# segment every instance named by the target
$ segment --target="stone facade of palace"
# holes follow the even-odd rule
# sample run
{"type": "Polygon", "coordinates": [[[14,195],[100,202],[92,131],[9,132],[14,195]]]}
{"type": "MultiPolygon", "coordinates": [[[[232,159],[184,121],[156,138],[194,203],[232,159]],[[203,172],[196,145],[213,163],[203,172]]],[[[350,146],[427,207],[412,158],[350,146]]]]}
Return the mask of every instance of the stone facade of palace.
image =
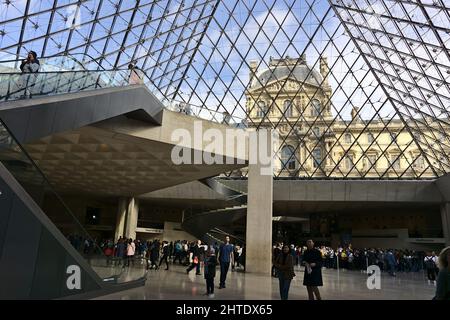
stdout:
{"type": "Polygon", "coordinates": [[[431,141],[439,140],[439,128],[432,129],[416,123],[413,127],[420,129],[421,135],[416,135],[416,143],[400,119],[363,119],[357,107],[353,108],[347,120],[342,115],[337,117],[333,104],[333,89],[329,83],[329,65],[326,57],[321,57],[319,71],[307,65],[306,56],[298,58],[271,59],[268,68],[258,70],[258,62],[254,61],[250,62],[250,85],[246,93],[247,122],[250,129],[262,126],[276,127],[280,135],[281,144],[275,166],[276,174],[283,176],[318,177],[328,176],[333,177],[410,177],[432,177],[433,173],[425,157],[421,156],[422,151],[432,155],[432,167],[447,165],[445,157],[439,156],[444,150],[429,150],[435,147],[442,148],[431,141]]]}

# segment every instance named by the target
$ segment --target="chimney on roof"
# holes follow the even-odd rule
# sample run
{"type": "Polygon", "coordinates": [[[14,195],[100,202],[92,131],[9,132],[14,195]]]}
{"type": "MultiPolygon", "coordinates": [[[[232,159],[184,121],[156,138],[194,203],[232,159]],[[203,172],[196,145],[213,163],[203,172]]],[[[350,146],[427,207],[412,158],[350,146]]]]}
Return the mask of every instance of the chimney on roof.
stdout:
{"type": "Polygon", "coordinates": [[[329,68],[328,61],[327,57],[320,56],[320,73],[322,76],[324,80],[323,85],[325,86],[329,86],[328,78],[329,72],[330,71],[329,68]]]}
{"type": "Polygon", "coordinates": [[[306,53],[303,53],[300,58],[302,62],[304,62],[306,65],[306,53]]]}
{"type": "Polygon", "coordinates": [[[355,106],[352,108],[351,115],[352,121],[359,121],[361,120],[360,116],[358,112],[359,112],[359,108],[355,106]]]}
{"type": "Polygon", "coordinates": [[[250,73],[249,80],[250,78],[250,83],[252,83],[252,81],[256,74],[257,69],[259,62],[256,60],[251,60],[249,64],[250,69],[250,73]]]}

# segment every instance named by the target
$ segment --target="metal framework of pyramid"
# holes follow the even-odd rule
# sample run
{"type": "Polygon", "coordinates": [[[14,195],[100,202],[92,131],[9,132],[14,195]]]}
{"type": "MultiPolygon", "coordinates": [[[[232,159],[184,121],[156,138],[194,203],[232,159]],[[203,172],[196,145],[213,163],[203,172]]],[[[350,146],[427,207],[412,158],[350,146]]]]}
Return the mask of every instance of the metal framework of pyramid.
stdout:
{"type": "MultiPolygon", "coordinates": [[[[206,114],[213,120],[222,121],[225,114],[241,125],[257,128],[268,126],[284,130],[282,148],[287,140],[297,142],[278,152],[283,168],[275,175],[306,178],[429,178],[442,176],[450,171],[450,3],[445,0],[220,0],[133,0],[81,0],[10,0],[0,2],[0,60],[17,59],[33,49],[41,57],[69,54],[80,54],[87,69],[124,69],[131,61],[146,73],[146,85],[167,105],[182,104],[192,106],[193,113],[206,114]],[[252,70],[268,70],[270,79],[280,82],[279,95],[283,94],[290,80],[295,79],[296,65],[278,79],[272,63],[288,57],[305,57],[295,61],[299,64],[307,62],[309,73],[302,78],[305,83],[314,78],[320,86],[326,82],[333,90],[328,99],[329,113],[319,111],[312,122],[303,111],[309,106],[302,106],[293,120],[289,109],[275,103],[261,111],[258,122],[250,115],[258,105],[248,105],[246,96],[253,80],[261,87],[260,95],[268,95],[266,79],[250,79],[252,70]],[[345,127],[338,133],[350,141],[345,145],[338,136],[322,152],[319,162],[327,160],[327,171],[322,164],[306,169],[311,160],[316,161],[316,146],[307,147],[305,141],[316,135],[316,145],[320,146],[324,139],[315,131],[316,123],[326,126],[324,133],[332,132],[335,124],[345,127]],[[368,145],[360,143],[364,128],[379,126],[378,134],[389,133],[393,138],[382,144],[376,135],[368,145]],[[412,138],[406,143],[399,143],[395,137],[404,132],[412,138]],[[269,115],[276,108],[282,115],[275,120],[269,115]],[[328,64],[325,72],[321,66],[321,57],[326,57],[328,64]],[[388,165],[381,168],[374,165],[383,159],[388,165]],[[299,148],[307,149],[303,157],[297,157],[299,148]],[[368,157],[374,148],[378,150],[376,157],[368,157]],[[391,133],[393,122],[400,128],[391,133]],[[319,68],[323,77],[314,77],[319,68]],[[414,156],[405,156],[414,149],[414,156]],[[355,125],[363,128],[355,132],[355,125]],[[403,168],[397,165],[401,158],[403,168]]],[[[293,101],[300,97],[302,89],[301,83],[293,101]]]]}

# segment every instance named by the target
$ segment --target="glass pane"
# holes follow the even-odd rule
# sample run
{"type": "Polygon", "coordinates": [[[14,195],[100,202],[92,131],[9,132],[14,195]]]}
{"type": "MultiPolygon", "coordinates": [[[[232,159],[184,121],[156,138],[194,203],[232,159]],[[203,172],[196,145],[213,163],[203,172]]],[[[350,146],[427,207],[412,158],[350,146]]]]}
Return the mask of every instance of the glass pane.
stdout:
{"type": "Polygon", "coordinates": [[[15,139],[0,120],[0,161],[9,171],[28,193],[46,214],[68,241],[80,254],[84,256],[96,273],[105,281],[113,283],[121,282],[139,279],[145,276],[145,266],[133,268],[123,269],[123,265],[118,263],[121,259],[115,257],[106,251],[107,245],[101,244],[87,232],[80,222],[55,192],[43,174],[20,145],[18,145],[15,139]]]}

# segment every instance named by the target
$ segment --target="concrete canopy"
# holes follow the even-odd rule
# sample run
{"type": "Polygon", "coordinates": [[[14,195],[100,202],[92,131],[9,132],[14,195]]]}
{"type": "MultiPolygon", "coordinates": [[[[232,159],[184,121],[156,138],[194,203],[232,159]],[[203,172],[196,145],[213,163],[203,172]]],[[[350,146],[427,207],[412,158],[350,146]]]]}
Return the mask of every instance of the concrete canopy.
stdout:
{"type": "MultiPolygon", "coordinates": [[[[76,192],[102,195],[133,196],[175,185],[216,175],[245,166],[246,160],[246,152],[237,162],[235,149],[225,151],[215,154],[223,163],[207,165],[205,163],[174,165],[171,157],[172,149],[177,143],[172,140],[172,133],[177,129],[182,129],[193,136],[194,126],[199,124],[225,136],[228,126],[203,120],[190,116],[165,110],[159,101],[143,86],[131,86],[121,88],[107,89],[50,97],[40,98],[12,103],[6,103],[0,113],[1,118],[55,187],[58,192],[76,192]]],[[[209,142],[202,142],[197,146],[183,145],[186,151],[199,154],[203,156],[212,152],[204,152],[209,142]]],[[[10,161],[23,160],[11,150],[2,154],[10,161]]]]}

